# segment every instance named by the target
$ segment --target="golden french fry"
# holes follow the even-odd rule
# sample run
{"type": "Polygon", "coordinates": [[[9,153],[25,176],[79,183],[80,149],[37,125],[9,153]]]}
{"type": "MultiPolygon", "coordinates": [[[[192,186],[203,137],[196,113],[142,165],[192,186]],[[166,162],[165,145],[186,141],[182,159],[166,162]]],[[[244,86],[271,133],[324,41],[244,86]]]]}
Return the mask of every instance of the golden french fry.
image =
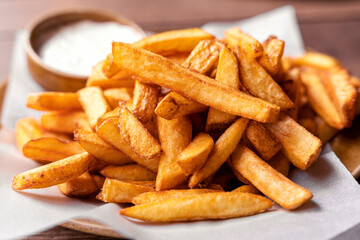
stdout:
{"type": "Polygon", "coordinates": [[[284,92],[278,84],[255,59],[252,58],[251,54],[245,50],[241,47],[236,47],[234,50],[237,55],[239,61],[239,65],[241,77],[242,82],[246,89],[253,95],[269,102],[275,104],[281,108],[281,110],[285,110],[295,108],[294,103],[290,99],[284,92]]]}
{"type": "Polygon", "coordinates": [[[49,187],[73,180],[83,174],[87,171],[92,167],[96,160],[96,159],[87,153],[81,153],[46,165],[38,167],[17,175],[13,178],[12,185],[13,190],[21,190],[33,188],[44,188],[49,187]]]}
{"type": "Polygon", "coordinates": [[[308,190],[296,184],[278,172],[265,162],[249,149],[241,144],[239,144],[232,155],[231,160],[235,168],[257,188],[263,193],[286,209],[294,209],[300,206],[312,198],[312,193],[308,190]]]}
{"type": "Polygon", "coordinates": [[[102,123],[110,118],[119,117],[119,115],[120,109],[118,105],[116,108],[115,108],[111,111],[107,112],[104,114],[99,118],[98,118],[95,129],[97,129],[102,123]]]}
{"type": "Polygon", "coordinates": [[[303,67],[301,70],[301,79],[306,88],[306,92],[310,103],[312,107],[315,111],[318,114],[331,126],[338,129],[342,129],[344,127],[344,123],[334,104],[331,100],[322,82],[322,78],[324,78],[324,72],[320,71],[316,69],[307,67],[303,67]]]}
{"type": "Polygon", "coordinates": [[[137,195],[146,192],[155,191],[154,187],[149,186],[132,183],[113,179],[109,179],[107,178],[104,183],[102,190],[97,197],[100,200],[110,203],[131,203],[132,199],[137,195]]]}
{"type": "Polygon", "coordinates": [[[161,156],[160,161],[159,168],[156,180],[156,191],[166,190],[174,187],[187,181],[187,177],[177,162],[179,155],[188,145],[191,141],[192,135],[192,122],[188,119],[183,117],[171,120],[167,120],[160,117],[157,118],[159,137],[163,153],[161,156]]]}
{"type": "Polygon", "coordinates": [[[120,210],[120,214],[122,215],[147,221],[160,222],[190,220],[213,219],[218,219],[231,218],[252,215],[263,212],[273,206],[273,203],[268,199],[258,195],[247,193],[218,192],[214,193],[210,193],[181,198],[170,199],[159,202],[139,205],[120,210]]]}
{"type": "Polygon", "coordinates": [[[146,51],[141,49],[135,48],[128,44],[118,42],[113,44],[113,50],[114,62],[127,71],[140,77],[142,81],[149,83],[163,86],[205,105],[213,107],[219,110],[233,114],[257,120],[263,122],[268,122],[275,121],[279,112],[279,107],[265,101],[248,95],[239,91],[233,90],[223,84],[217,82],[213,79],[184,68],[163,57],[146,51]]]}
{"type": "Polygon", "coordinates": [[[127,156],[117,149],[100,138],[97,134],[86,130],[78,129],[74,131],[74,139],[89,153],[95,157],[110,164],[118,165],[122,165],[134,162],[127,156]]]}
{"type": "Polygon", "coordinates": [[[50,112],[42,115],[40,120],[41,124],[41,126],[47,130],[54,131],[54,132],[67,133],[72,134],[75,129],[77,129],[79,122],[83,121],[87,121],[87,118],[84,112],[50,112]]]}
{"type": "Polygon", "coordinates": [[[309,51],[311,52],[307,52],[300,57],[294,59],[294,64],[295,64],[299,66],[308,66],[313,67],[326,69],[338,66],[340,66],[340,63],[334,58],[328,55],[321,53],[317,52],[313,52],[309,51]]]}
{"type": "Polygon", "coordinates": [[[212,39],[215,37],[210,34],[206,32],[199,28],[193,28],[191,29],[186,29],[170,31],[152,35],[152,36],[145,38],[133,44],[134,47],[142,48],[151,52],[163,55],[169,55],[174,53],[189,52],[193,50],[193,49],[200,41],[208,39],[212,39]]]}
{"type": "Polygon", "coordinates": [[[289,116],[296,120],[298,119],[299,112],[299,108],[301,107],[300,101],[302,96],[302,89],[304,89],[301,82],[300,75],[300,69],[298,68],[293,68],[287,72],[283,79],[287,79],[284,81],[280,82],[280,85],[284,91],[294,103],[295,107],[293,110],[287,112],[289,116]]]}
{"type": "Polygon", "coordinates": [[[40,93],[30,93],[28,96],[26,106],[33,109],[41,111],[75,111],[82,110],[78,97],[76,93],[51,92],[42,92],[40,93]]]}
{"type": "Polygon", "coordinates": [[[99,118],[105,113],[111,110],[106,100],[102,91],[99,87],[85,87],[87,88],[80,89],[77,93],[79,97],[79,100],[86,114],[91,127],[94,128],[98,119],[99,118]]]}
{"type": "Polygon", "coordinates": [[[102,189],[103,185],[105,181],[105,177],[98,175],[91,175],[94,181],[98,188],[98,189],[102,189]]]}
{"type": "Polygon", "coordinates": [[[126,72],[124,75],[124,71],[116,72],[120,74],[117,77],[116,73],[113,77],[109,78],[105,75],[102,69],[104,65],[104,61],[101,61],[93,67],[92,71],[86,83],[86,86],[90,87],[95,86],[100,87],[103,89],[114,88],[129,87],[133,87],[134,85],[134,81],[131,76],[129,76],[126,72]]]}
{"type": "Polygon", "coordinates": [[[243,183],[248,185],[251,184],[249,180],[248,180],[240,173],[239,173],[233,165],[230,158],[227,159],[227,164],[230,168],[232,172],[239,181],[243,183]]]}
{"type": "Polygon", "coordinates": [[[213,149],[204,165],[199,169],[190,177],[188,185],[190,188],[194,188],[199,184],[205,179],[215,173],[220,167],[228,158],[234,150],[236,146],[240,140],[245,130],[249,120],[245,118],[240,118],[231,125],[220,137],[215,143],[213,149]]]}
{"type": "Polygon", "coordinates": [[[321,140],[323,144],[327,142],[333,138],[339,131],[339,130],[332,127],[327,124],[321,117],[317,116],[313,119],[313,121],[315,125],[315,129],[314,131],[316,136],[321,140]]]}
{"type": "Polygon", "coordinates": [[[227,29],[225,33],[225,40],[229,46],[231,48],[235,48],[238,46],[244,46],[247,50],[248,48],[250,55],[251,53],[251,57],[255,59],[255,58],[260,57],[263,53],[263,47],[261,43],[251,36],[242,32],[239,28],[235,27],[233,28],[227,29]]]}
{"type": "Polygon", "coordinates": [[[257,194],[261,194],[261,193],[257,188],[250,184],[246,185],[244,185],[237,188],[231,191],[234,192],[239,192],[248,193],[257,194]]]}
{"type": "MultiPolygon", "coordinates": [[[[239,73],[238,64],[236,56],[227,48],[223,48],[220,53],[216,76],[216,80],[225,84],[232,88],[238,90],[240,86],[239,73]]],[[[206,124],[205,128],[207,132],[211,132],[222,131],[227,128],[230,124],[234,122],[237,116],[228,113],[222,112],[214,108],[210,107],[208,112],[206,124]]]]}
{"type": "Polygon", "coordinates": [[[288,177],[290,169],[290,165],[291,165],[290,161],[280,152],[278,152],[273,158],[266,162],[271,166],[271,167],[286,177],[288,177]]]}
{"type": "Polygon", "coordinates": [[[142,158],[136,154],[134,150],[129,146],[121,136],[119,126],[119,120],[118,116],[113,118],[110,118],[105,121],[98,127],[96,132],[98,136],[118,149],[126,155],[131,159],[141,165],[144,166],[154,172],[157,172],[159,164],[159,158],[157,157],[149,159],[142,158]]]}
{"type": "Polygon", "coordinates": [[[114,109],[119,106],[119,102],[126,102],[130,100],[132,96],[132,93],[133,89],[131,88],[111,88],[103,91],[105,97],[111,108],[114,109]]]}
{"type": "Polygon", "coordinates": [[[107,78],[112,79],[110,78],[121,79],[127,79],[132,77],[127,73],[126,72],[121,70],[117,65],[113,63],[113,57],[111,53],[109,54],[108,54],[106,58],[103,62],[101,69],[103,73],[107,78]]]}
{"type": "Polygon", "coordinates": [[[143,181],[154,181],[156,178],[156,174],[152,172],[146,168],[141,166],[142,165],[134,164],[128,164],[130,165],[120,166],[110,166],[106,167],[100,171],[101,174],[107,178],[115,179],[120,180],[143,181]]]}
{"type": "Polygon", "coordinates": [[[193,173],[198,169],[202,167],[211,151],[213,147],[214,143],[213,139],[209,135],[205,133],[199,133],[181,153],[178,158],[178,163],[186,175],[189,175],[193,173]]]}
{"type": "Polygon", "coordinates": [[[15,134],[16,142],[18,148],[22,153],[24,144],[33,139],[36,139],[42,137],[44,133],[44,131],[36,119],[29,117],[25,117],[27,118],[22,118],[17,121],[15,130],[15,134]]]}
{"type": "Polygon", "coordinates": [[[273,137],[271,133],[260,123],[254,121],[250,121],[247,128],[245,132],[245,135],[255,149],[258,154],[266,161],[271,159],[282,147],[282,146],[277,139],[273,137]]]}
{"type": "Polygon", "coordinates": [[[23,147],[23,152],[24,156],[32,159],[40,163],[45,164],[69,157],[73,155],[79,154],[85,151],[77,142],[73,141],[68,141],[66,142],[54,137],[40,137],[40,138],[29,140],[23,147]]]}
{"type": "Polygon", "coordinates": [[[269,131],[272,135],[276,137],[278,141],[283,145],[281,152],[291,161],[293,165],[303,170],[307,169],[318,157],[320,153],[322,148],[322,144],[320,140],[309,132],[295,121],[291,118],[285,114],[279,114],[279,120],[273,123],[268,123],[264,125],[269,131]]]}
{"type": "Polygon", "coordinates": [[[258,60],[258,61],[271,76],[275,76],[278,73],[281,66],[281,61],[283,54],[285,43],[284,41],[278,39],[274,36],[270,36],[263,44],[264,51],[262,55],[258,60]]]}
{"type": "Polygon", "coordinates": [[[161,153],[161,147],[159,143],[148,131],[142,124],[124,105],[120,105],[120,109],[119,126],[121,135],[124,140],[139,156],[143,158],[150,159],[160,155],[161,153]]]}
{"type": "Polygon", "coordinates": [[[140,81],[135,81],[133,104],[132,108],[131,108],[134,115],[135,116],[143,123],[145,123],[149,122],[152,118],[154,114],[155,109],[157,105],[158,101],[159,90],[160,90],[158,86],[148,84],[139,82],[140,81]]]}
{"type": "Polygon", "coordinates": [[[168,55],[165,57],[176,63],[181,65],[182,64],[183,64],[188,57],[190,53],[191,52],[187,52],[183,53],[177,53],[170,55],[168,55]]]}
{"type": "Polygon", "coordinates": [[[174,189],[176,190],[168,190],[156,192],[149,192],[143,193],[138,195],[133,198],[132,203],[136,205],[145,204],[164,201],[165,200],[177,198],[182,198],[196,195],[215,192],[219,192],[219,190],[209,189],[178,189],[180,190],[174,189]]]}
{"type": "Polygon", "coordinates": [[[62,194],[69,197],[80,198],[87,197],[98,192],[100,190],[99,189],[95,182],[89,173],[90,172],[85,172],[85,173],[78,177],[74,179],[64,183],[58,185],[58,188],[62,194]]]}

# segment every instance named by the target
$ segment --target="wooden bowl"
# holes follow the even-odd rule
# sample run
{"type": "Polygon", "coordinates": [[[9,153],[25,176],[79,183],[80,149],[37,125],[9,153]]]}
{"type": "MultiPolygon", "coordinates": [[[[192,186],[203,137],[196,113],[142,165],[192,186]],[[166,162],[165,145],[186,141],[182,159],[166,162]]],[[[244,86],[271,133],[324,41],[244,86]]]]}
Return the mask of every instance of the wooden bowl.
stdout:
{"type": "Polygon", "coordinates": [[[28,69],[30,74],[38,84],[39,84],[45,89],[51,91],[57,91],[72,92],[84,87],[87,79],[87,77],[80,76],[60,71],[46,65],[44,63],[38,54],[41,47],[52,35],[52,34],[65,25],[84,20],[90,20],[100,22],[106,22],[108,21],[117,22],[123,25],[126,25],[131,27],[143,36],[145,36],[144,32],[140,27],[130,20],[112,13],[96,10],[85,10],[73,10],[50,13],[35,20],[27,26],[28,35],[25,43],[25,47],[28,69]]]}

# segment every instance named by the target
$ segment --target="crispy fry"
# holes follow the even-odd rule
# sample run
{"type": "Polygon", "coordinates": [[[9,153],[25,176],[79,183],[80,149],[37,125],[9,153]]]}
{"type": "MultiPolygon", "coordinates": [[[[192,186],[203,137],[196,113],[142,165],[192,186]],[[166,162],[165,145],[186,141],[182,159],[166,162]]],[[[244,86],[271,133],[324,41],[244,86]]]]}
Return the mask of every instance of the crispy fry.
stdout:
{"type": "Polygon", "coordinates": [[[230,158],[227,159],[227,164],[230,168],[232,172],[239,181],[245,184],[251,184],[250,181],[245,178],[242,174],[237,171],[235,167],[234,167],[230,158]]]}
{"type": "Polygon", "coordinates": [[[84,112],[50,112],[42,115],[40,120],[42,127],[43,127],[47,130],[54,131],[54,132],[67,133],[72,134],[75,129],[77,129],[79,122],[83,121],[87,121],[87,118],[84,112]]]}
{"type": "Polygon", "coordinates": [[[146,168],[141,166],[142,165],[134,164],[128,164],[130,165],[120,166],[110,166],[106,167],[100,171],[101,174],[107,178],[115,179],[120,180],[143,181],[155,181],[157,175],[146,168]]]}
{"type": "Polygon", "coordinates": [[[307,169],[318,157],[320,153],[322,148],[322,144],[320,140],[309,132],[295,121],[291,118],[285,114],[280,114],[278,122],[264,124],[271,134],[273,134],[282,145],[281,152],[291,161],[293,165],[303,170],[307,169]]]}
{"type": "Polygon", "coordinates": [[[261,193],[257,188],[250,184],[246,185],[244,185],[237,188],[232,191],[233,192],[239,192],[248,193],[257,194],[261,194],[261,193]]]}
{"type": "Polygon", "coordinates": [[[260,57],[263,53],[263,47],[261,43],[251,36],[242,32],[239,28],[234,27],[227,30],[226,29],[225,36],[225,40],[229,46],[231,48],[235,48],[238,46],[244,46],[247,50],[248,48],[250,55],[251,53],[251,57],[255,59],[255,58],[260,57]]]}
{"type": "Polygon", "coordinates": [[[183,171],[177,162],[179,155],[188,145],[191,141],[192,135],[192,124],[190,120],[186,118],[179,118],[171,120],[167,120],[160,117],[157,118],[158,126],[159,137],[163,151],[160,161],[158,174],[156,180],[156,190],[159,191],[169,189],[174,187],[182,183],[186,182],[187,178],[183,171]]]}
{"type": "Polygon", "coordinates": [[[102,190],[97,197],[100,200],[110,203],[130,203],[135,196],[142,193],[146,192],[155,191],[154,187],[149,186],[132,183],[113,179],[109,179],[107,178],[104,183],[102,190]]]}
{"type": "Polygon", "coordinates": [[[249,149],[241,144],[239,144],[232,155],[231,160],[235,168],[256,187],[256,188],[286,209],[294,209],[300,206],[312,198],[312,193],[308,190],[296,184],[275,170],[249,149]]]}
{"type": "Polygon", "coordinates": [[[213,39],[214,37],[210,34],[204,31],[199,28],[193,28],[191,29],[186,29],[170,31],[152,35],[152,36],[145,38],[133,44],[134,47],[142,48],[151,52],[163,55],[169,55],[175,53],[187,52],[191,52],[193,49],[200,41],[208,39],[213,39]]]}
{"type": "Polygon", "coordinates": [[[157,105],[158,101],[159,90],[160,90],[158,86],[139,82],[140,81],[136,81],[135,83],[134,92],[133,104],[132,108],[131,108],[134,115],[135,116],[143,123],[145,123],[149,122],[152,118],[154,114],[155,109],[157,105]]]}
{"type": "Polygon", "coordinates": [[[40,163],[45,164],[69,157],[73,155],[79,154],[85,151],[78,143],[74,141],[70,141],[66,142],[54,137],[40,137],[40,138],[29,140],[23,147],[23,152],[24,156],[32,159],[40,163]]]}
{"type": "Polygon", "coordinates": [[[78,97],[76,93],[51,92],[42,92],[40,93],[30,93],[28,96],[26,106],[33,109],[41,111],[75,111],[82,110],[78,97]]]}
{"type": "Polygon", "coordinates": [[[121,70],[117,65],[113,63],[113,57],[111,53],[109,54],[108,54],[105,60],[104,60],[101,68],[104,75],[108,78],[113,78],[113,77],[118,79],[131,78],[131,76],[127,73],[121,70]]]}
{"type": "Polygon", "coordinates": [[[159,202],[170,199],[178,198],[182,198],[196,195],[215,192],[219,192],[219,190],[209,189],[182,189],[178,190],[168,190],[156,192],[148,192],[140,194],[133,198],[132,203],[136,205],[152,203],[159,202]]]}
{"type": "Polygon", "coordinates": [[[332,127],[327,124],[321,117],[317,116],[313,119],[313,121],[315,125],[315,135],[324,143],[325,143],[332,139],[339,131],[339,130],[332,127]]]}
{"type": "Polygon", "coordinates": [[[264,51],[262,56],[260,57],[258,61],[271,76],[275,76],[278,73],[281,66],[281,59],[283,54],[285,43],[284,41],[278,39],[274,36],[269,36],[269,37],[263,44],[264,51]]]}
{"type": "Polygon", "coordinates": [[[73,180],[83,174],[91,168],[94,163],[97,160],[87,153],[83,153],[74,155],[64,159],[42,166],[33,169],[17,175],[13,178],[12,185],[13,190],[21,190],[33,188],[44,188],[49,187],[73,180]]]}
{"type": "Polygon", "coordinates": [[[120,105],[120,109],[119,126],[121,135],[125,142],[141,157],[146,159],[150,159],[160,155],[161,153],[161,147],[159,143],[147,130],[141,123],[124,105],[120,105]]]}
{"type": "MultiPolygon", "coordinates": [[[[238,90],[240,86],[239,73],[238,65],[236,57],[229,49],[225,48],[221,50],[219,58],[219,62],[216,75],[216,80],[225,84],[232,88],[238,90]]],[[[210,107],[208,113],[205,129],[206,129],[206,132],[211,132],[222,131],[227,128],[230,124],[234,122],[236,118],[236,116],[218,110],[210,107]]]]}
{"type": "Polygon", "coordinates": [[[113,43],[113,52],[114,60],[119,66],[132,73],[140,77],[142,81],[153,84],[161,85],[172,90],[201,103],[215,108],[219,110],[233,114],[242,116],[264,122],[268,122],[275,121],[279,112],[279,107],[275,105],[262,100],[231,89],[223,84],[219,83],[212,79],[184,68],[176,64],[165,58],[140,49],[134,48],[126,43],[113,43]]]}
{"type": "Polygon", "coordinates": [[[99,87],[87,87],[78,91],[77,93],[79,97],[79,100],[86,114],[89,121],[91,127],[94,128],[99,117],[100,117],[105,113],[111,110],[106,100],[102,91],[99,87]]]}
{"type": "Polygon", "coordinates": [[[120,210],[120,214],[130,217],[147,221],[160,222],[190,220],[213,219],[218,219],[231,218],[251,215],[263,212],[272,206],[273,204],[270,200],[258,195],[246,193],[217,192],[215,193],[210,193],[181,198],[170,199],[159,202],[144,204],[120,210]]]}
{"type": "Polygon", "coordinates": [[[78,129],[74,131],[74,139],[89,153],[98,159],[102,160],[110,164],[118,165],[122,165],[134,162],[127,156],[117,149],[100,138],[97,134],[90,131],[82,130],[83,129],[78,129]]]}
{"type": "Polygon", "coordinates": [[[213,147],[214,143],[213,139],[207,134],[203,133],[199,133],[185,149],[180,154],[177,162],[187,176],[193,173],[198,169],[202,167],[211,151],[213,147]]]}
{"type": "Polygon", "coordinates": [[[282,147],[282,146],[277,139],[272,136],[269,132],[263,125],[259,123],[254,121],[250,121],[247,128],[245,132],[245,135],[255,149],[258,154],[266,161],[271,159],[282,147]]]}
{"type": "Polygon", "coordinates": [[[87,197],[98,192],[99,188],[98,187],[89,173],[90,172],[85,172],[85,173],[78,177],[70,181],[58,185],[58,188],[62,194],[69,197],[80,198],[87,197]]]}
{"type": "Polygon", "coordinates": [[[98,187],[98,189],[102,189],[103,185],[105,181],[105,177],[98,175],[91,175],[95,183],[98,187]]]}
{"type": "Polygon", "coordinates": [[[105,97],[111,108],[114,109],[119,106],[119,102],[126,102],[130,100],[132,96],[132,93],[133,89],[131,88],[111,88],[103,91],[105,97]]]}
{"type": "Polygon", "coordinates": [[[288,177],[290,169],[290,165],[291,165],[290,161],[280,152],[278,152],[274,157],[267,162],[271,167],[286,177],[288,177]]]}
{"type": "Polygon", "coordinates": [[[121,136],[119,126],[119,120],[118,116],[113,118],[110,118],[105,121],[98,127],[96,132],[100,138],[101,138],[115,147],[128,156],[134,161],[147,168],[156,173],[159,165],[159,159],[158,157],[150,159],[146,159],[139,157],[129,145],[125,141],[121,136]]]}
{"type": "Polygon", "coordinates": [[[22,153],[24,144],[33,139],[36,139],[42,137],[44,133],[44,131],[40,125],[39,125],[38,121],[33,118],[29,117],[25,117],[27,118],[22,118],[17,121],[16,126],[15,133],[16,143],[18,148],[22,153]]]}
{"type": "Polygon", "coordinates": [[[306,53],[300,57],[296,58],[294,61],[295,64],[299,66],[308,66],[313,67],[326,69],[338,66],[340,66],[339,62],[334,58],[328,55],[322,53],[316,52],[310,52],[306,52],[306,53]]]}
{"type": "Polygon", "coordinates": [[[119,115],[120,109],[118,105],[117,107],[113,109],[114,110],[108,112],[104,114],[99,118],[98,118],[95,129],[96,129],[105,121],[110,118],[119,117],[119,115]]]}
{"type": "Polygon", "coordinates": [[[281,110],[285,110],[295,108],[294,104],[281,88],[276,82],[256,60],[252,58],[251,54],[245,50],[241,47],[236,47],[234,50],[237,55],[239,61],[239,65],[242,83],[249,92],[253,95],[269,102],[275,104],[281,108],[281,110]]]}
{"type": "Polygon", "coordinates": [[[220,167],[227,159],[234,150],[237,144],[241,140],[242,135],[245,130],[249,120],[244,118],[240,118],[231,125],[220,137],[215,143],[212,151],[203,167],[198,170],[190,177],[188,187],[193,188],[199,184],[205,179],[216,172],[220,167]]]}

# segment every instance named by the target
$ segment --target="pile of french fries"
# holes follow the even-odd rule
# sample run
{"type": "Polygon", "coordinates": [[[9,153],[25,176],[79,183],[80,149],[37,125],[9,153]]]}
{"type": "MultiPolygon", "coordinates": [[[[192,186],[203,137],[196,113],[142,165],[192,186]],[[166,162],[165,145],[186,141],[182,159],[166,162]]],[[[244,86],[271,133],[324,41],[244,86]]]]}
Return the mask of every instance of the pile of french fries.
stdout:
{"type": "Polygon", "coordinates": [[[328,141],[340,130],[351,125],[355,115],[360,113],[360,104],[357,97],[360,87],[359,81],[348,73],[336,59],[321,53],[309,52],[298,58],[283,57],[284,42],[271,35],[263,44],[236,27],[226,30],[225,38],[220,40],[200,29],[189,29],[165,32],[145,38],[132,45],[114,41],[112,52],[107,58],[96,65],[88,79],[87,86],[76,93],[51,92],[33,93],[28,96],[27,107],[44,112],[40,120],[25,117],[17,122],[16,131],[17,145],[25,156],[44,165],[15,176],[12,185],[14,190],[49,187],[57,185],[62,194],[71,197],[94,197],[104,202],[119,203],[131,203],[135,205],[121,210],[120,214],[137,219],[160,222],[190,220],[231,218],[251,215],[263,212],[272,207],[274,202],[287,209],[296,209],[312,198],[312,193],[287,178],[292,165],[304,171],[318,158],[324,142],[328,141]]]}

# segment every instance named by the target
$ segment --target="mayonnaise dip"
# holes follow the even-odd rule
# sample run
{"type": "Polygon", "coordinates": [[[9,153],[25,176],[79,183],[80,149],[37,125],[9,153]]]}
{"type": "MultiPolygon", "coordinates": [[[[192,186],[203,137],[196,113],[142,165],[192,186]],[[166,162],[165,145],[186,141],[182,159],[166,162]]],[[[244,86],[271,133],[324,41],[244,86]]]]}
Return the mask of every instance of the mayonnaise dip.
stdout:
{"type": "Polygon", "coordinates": [[[98,22],[86,20],[87,21],[80,21],[63,27],[56,31],[42,47],[39,52],[40,57],[46,65],[60,71],[85,77],[89,75],[93,66],[98,62],[106,57],[111,51],[112,42],[115,41],[130,43],[134,42],[142,38],[142,35],[131,27],[114,22],[98,22]]]}

